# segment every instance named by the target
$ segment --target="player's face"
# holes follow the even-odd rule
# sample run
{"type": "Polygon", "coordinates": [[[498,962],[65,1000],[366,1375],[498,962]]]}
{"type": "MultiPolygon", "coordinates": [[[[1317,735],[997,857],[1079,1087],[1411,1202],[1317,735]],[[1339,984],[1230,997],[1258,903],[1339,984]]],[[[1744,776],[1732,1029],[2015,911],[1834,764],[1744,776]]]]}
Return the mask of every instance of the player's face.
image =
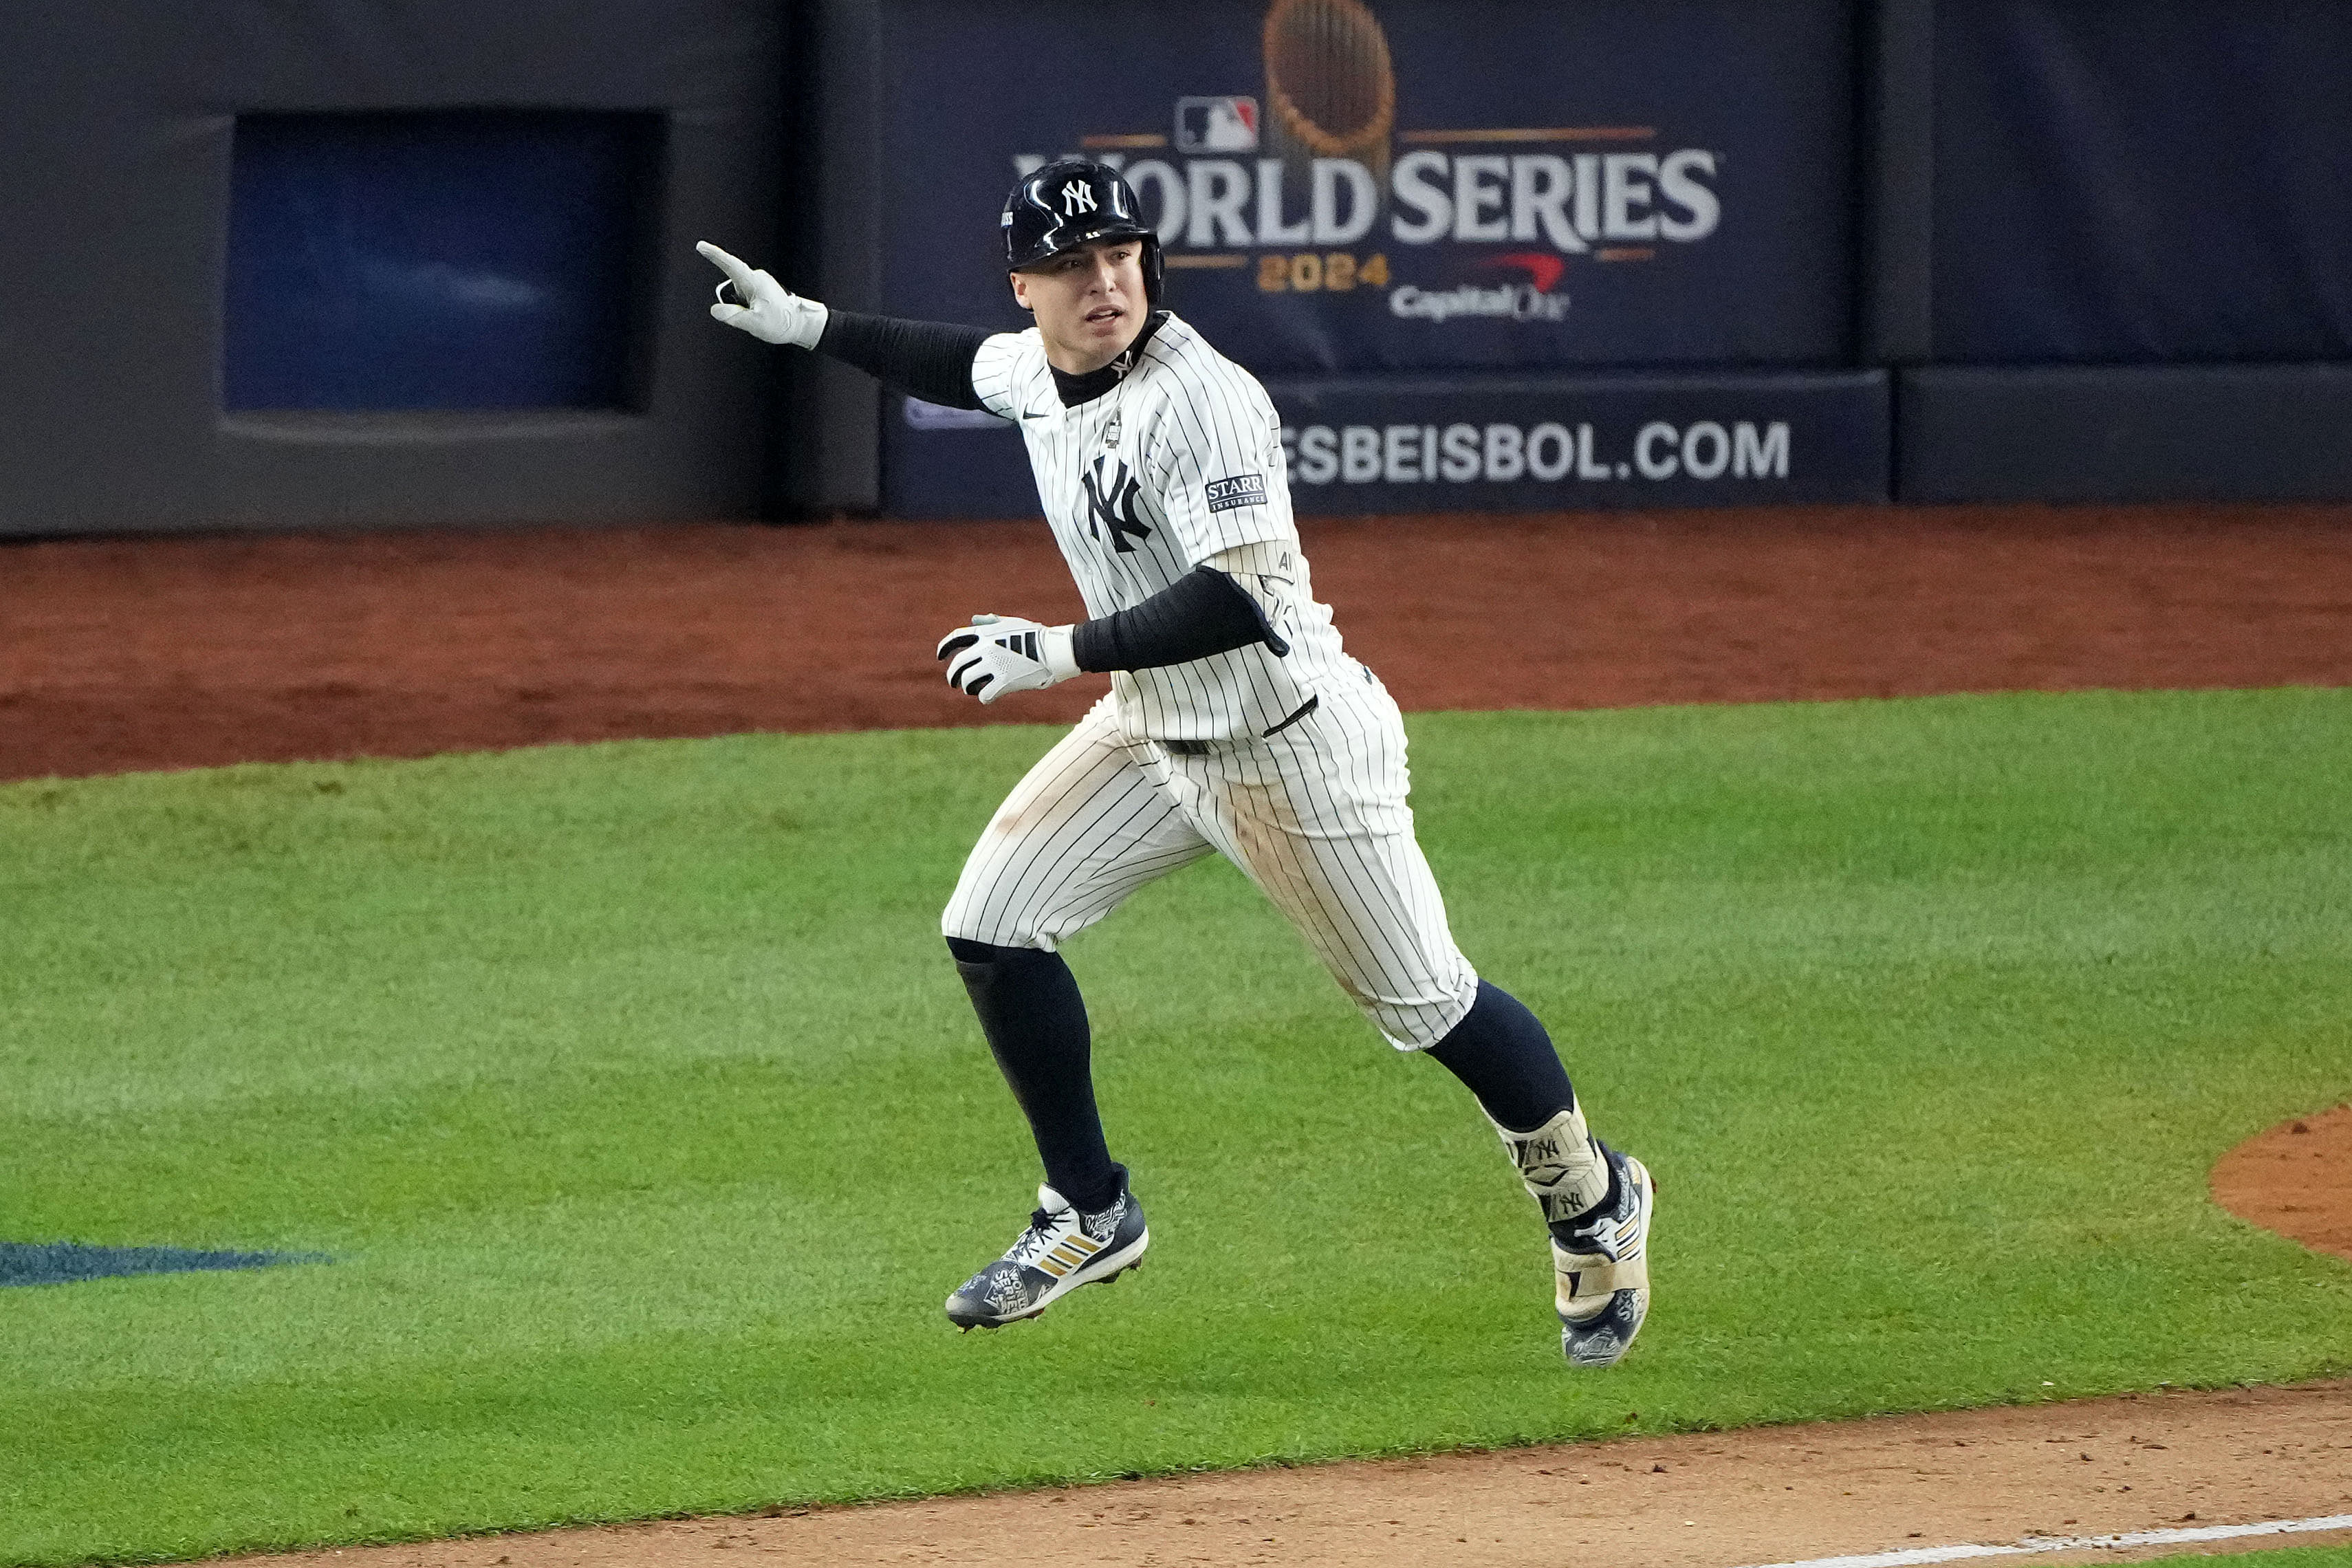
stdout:
{"type": "Polygon", "coordinates": [[[1081,374],[1107,364],[1126,348],[1144,324],[1147,303],[1141,268],[1142,242],[1130,237],[1091,241],[1055,255],[1033,268],[1011,273],[1013,290],[1022,306],[1034,311],[1049,362],[1067,374],[1081,374]]]}

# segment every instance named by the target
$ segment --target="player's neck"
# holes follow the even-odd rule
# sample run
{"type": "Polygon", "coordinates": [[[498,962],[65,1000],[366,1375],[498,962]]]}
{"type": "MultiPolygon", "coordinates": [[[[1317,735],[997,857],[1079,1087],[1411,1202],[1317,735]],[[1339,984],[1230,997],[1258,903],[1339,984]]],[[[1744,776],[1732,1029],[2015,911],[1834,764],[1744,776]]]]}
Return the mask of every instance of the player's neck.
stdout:
{"type": "Polygon", "coordinates": [[[1167,318],[1164,310],[1150,312],[1133,338],[1109,359],[1088,364],[1083,356],[1071,361],[1087,367],[1072,370],[1049,344],[1046,356],[1062,405],[1073,407],[1098,397],[1116,387],[1139,361],[1141,351],[1167,318]]]}

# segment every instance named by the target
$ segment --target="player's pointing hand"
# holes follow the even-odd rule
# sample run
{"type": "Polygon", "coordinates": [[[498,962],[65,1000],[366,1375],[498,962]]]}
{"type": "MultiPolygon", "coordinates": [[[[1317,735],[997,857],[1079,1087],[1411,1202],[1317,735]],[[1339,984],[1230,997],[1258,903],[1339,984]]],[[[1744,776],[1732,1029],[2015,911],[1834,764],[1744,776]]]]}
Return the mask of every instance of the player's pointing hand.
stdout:
{"type": "Polygon", "coordinates": [[[946,679],[957,689],[987,704],[1008,693],[1047,688],[1079,673],[1073,651],[1073,629],[1070,626],[1047,626],[1025,618],[977,614],[971,624],[950,634],[940,642],[937,657],[948,664],[946,679]]]}
{"type": "Polygon", "coordinates": [[[717,287],[717,301],[710,309],[714,319],[769,342],[814,349],[822,336],[829,316],[825,305],[786,291],[766,270],[753,268],[722,248],[703,240],[695,248],[725,274],[725,280],[717,287]],[[731,288],[736,299],[728,298],[731,288]]]}

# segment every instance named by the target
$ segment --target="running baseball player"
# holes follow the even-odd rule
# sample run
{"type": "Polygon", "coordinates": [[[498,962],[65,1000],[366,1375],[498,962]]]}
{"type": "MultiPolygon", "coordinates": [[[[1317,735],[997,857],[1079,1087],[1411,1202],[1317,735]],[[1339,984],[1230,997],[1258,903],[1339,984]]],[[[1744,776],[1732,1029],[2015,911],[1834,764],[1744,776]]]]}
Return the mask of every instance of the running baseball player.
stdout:
{"type": "Polygon", "coordinates": [[[1400,710],[1372,672],[1346,654],[1328,607],[1317,601],[1292,515],[1277,416],[1261,384],[1160,305],[1162,255],[1131,191],[1111,167],[1076,158],[1045,164],[1018,182],[1001,216],[1012,293],[1035,324],[1009,333],[829,310],[706,242],[698,248],[726,274],[712,316],[763,340],[826,353],[932,404],[988,411],[1020,427],[1048,520],[1092,618],[1073,626],[982,614],[938,644],[950,685],[984,704],[1093,671],[1111,673],[1113,689],[1019,784],[979,838],[943,915],[943,931],[990,1047],[1033,1131],[1046,1179],[1025,1229],[946,1300],[946,1316],[964,1330],[1032,1318],[1079,1285],[1112,1279],[1141,1260],[1150,1237],[1127,1169],[1108,1152],[1091,1084],[1088,1017],[1060,947],[1148,882],[1213,852],[1234,862],[1279,908],[1353,1002],[1394,1047],[1433,1057],[1474,1093],[1549,1226],[1564,1352],[1572,1365],[1608,1366],[1624,1355],[1646,1315],[1653,1183],[1642,1163],[1595,1140],[1549,1035],[1526,1006],[1476,973],[1452,940],[1441,894],[1414,837],[1400,710]]]}

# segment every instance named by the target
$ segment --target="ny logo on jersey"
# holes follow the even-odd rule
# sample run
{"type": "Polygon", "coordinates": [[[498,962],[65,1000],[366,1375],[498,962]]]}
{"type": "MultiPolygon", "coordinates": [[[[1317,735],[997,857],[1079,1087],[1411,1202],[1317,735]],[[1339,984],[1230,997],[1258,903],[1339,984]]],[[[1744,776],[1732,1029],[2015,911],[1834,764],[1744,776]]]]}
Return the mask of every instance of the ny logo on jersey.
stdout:
{"type": "Polygon", "coordinates": [[[1108,525],[1115,551],[1132,553],[1136,547],[1127,537],[1131,534],[1137,539],[1149,537],[1152,530],[1137,517],[1136,502],[1140,485],[1123,461],[1107,480],[1103,470],[1109,460],[1108,454],[1096,458],[1091,472],[1080,475],[1087,503],[1089,537],[1100,540],[1100,525],[1108,525]]]}
{"type": "Polygon", "coordinates": [[[1097,205],[1092,190],[1086,183],[1074,180],[1066,184],[1062,193],[1065,216],[1074,216],[1083,211],[1095,211],[1097,205]]]}

